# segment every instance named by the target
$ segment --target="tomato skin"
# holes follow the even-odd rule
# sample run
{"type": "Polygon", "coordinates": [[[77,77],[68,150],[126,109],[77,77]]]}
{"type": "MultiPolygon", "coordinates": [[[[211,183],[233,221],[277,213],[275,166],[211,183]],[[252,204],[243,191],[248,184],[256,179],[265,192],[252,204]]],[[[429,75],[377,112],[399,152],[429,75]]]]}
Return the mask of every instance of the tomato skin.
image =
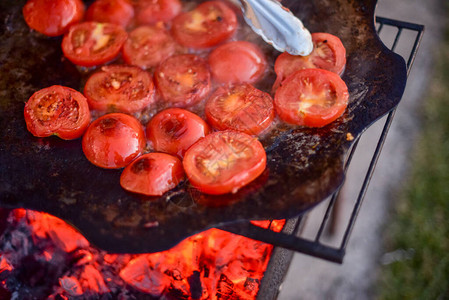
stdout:
{"type": "Polygon", "coordinates": [[[214,80],[220,83],[254,83],[261,79],[267,67],[267,62],[265,57],[259,47],[252,43],[245,41],[232,41],[219,46],[212,51],[209,56],[209,63],[214,80]]]}
{"type": "Polygon", "coordinates": [[[187,149],[200,139],[209,134],[209,127],[205,121],[195,114],[183,109],[177,108],[169,108],[159,113],[153,117],[147,125],[146,130],[148,140],[152,143],[154,150],[160,152],[164,152],[182,157],[187,149]]]}
{"type": "Polygon", "coordinates": [[[190,54],[183,54],[170,57],[160,64],[156,70],[154,76],[156,85],[158,92],[162,98],[173,106],[184,107],[192,105],[200,101],[206,97],[210,90],[210,74],[206,62],[198,56],[190,54]]]}
{"type": "Polygon", "coordinates": [[[184,178],[184,172],[181,161],[178,158],[168,154],[162,153],[148,153],[139,157],[130,164],[124,169],[120,178],[120,183],[123,188],[128,191],[149,196],[160,196],[171,189],[177,186],[184,178]]]}
{"type": "Polygon", "coordinates": [[[24,16],[24,18],[29,27],[47,36],[58,36],[64,34],[70,26],[79,22],[83,18],[84,12],[84,5],[81,0],[28,0],[24,6],[22,11],[24,16]]]}
{"type": "Polygon", "coordinates": [[[344,70],[346,63],[346,51],[344,46],[339,38],[329,33],[312,33],[312,41],[314,45],[314,48],[311,54],[307,56],[294,56],[286,52],[279,55],[275,62],[275,67],[274,67],[277,77],[274,90],[280,85],[282,81],[295,72],[301,69],[316,68],[324,69],[341,75],[344,70]]]}
{"type": "Polygon", "coordinates": [[[38,91],[33,94],[25,105],[24,111],[24,115],[28,130],[36,137],[46,137],[51,135],[55,135],[63,139],[69,140],[79,138],[87,128],[91,119],[90,113],[86,98],[82,94],[77,91],[67,87],[55,85],[38,91]]]}
{"type": "Polygon", "coordinates": [[[193,10],[189,12],[182,13],[173,20],[172,31],[174,38],[182,45],[193,48],[207,48],[212,47],[232,37],[236,30],[237,26],[237,18],[234,12],[229,6],[222,2],[218,1],[208,1],[202,3],[193,10]]]}
{"type": "Polygon", "coordinates": [[[283,82],[276,92],[274,100],[276,111],[281,119],[291,124],[302,125],[310,127],[322,127],[332,122],[342,115],[347,107],[349,95],[347,87],[344,81],[335,73],[321,69],[304,69],[296,72],[286,79],[283,82]]]}
{"type": "Polygon", "coordinates": [[[186,152],[183,161],[184,168],[187,176],[191,184],[203,193],[217,195],[236,192],[242,187],[246,185],[255,179],[265,170],[266,164],[266,153],[261,143],[256,139],[244,133],[228,130],[226,131],[221,131],[210,134],[193,145],[186,152]]]}
{"type": "Polygon", "coordinates": [[[182,6],[181,2],[178,0],[138,0],[136,6],[137,4],[137,23],[142,24],[152,25],[158,22],[169,22],[181,12],[182,6]]]}
{"type": "Polygon", "coordinates": [[[121,113],[112,113],[101,117],[93,121],[83,136],[82,145],[83,151],[86,157],[90,162],[99,167],[109,169],[121,168],[126,166],[134,159],[142,153],[146,143],[145,134],[141,124],[135,117],[121,113]]]}
{"type": "Polygon", "coordinates": [[[96,0],[91,4],[87,10],[86,15],[86,21],[93,21],[103,23],[111,23],[119,25],[125,28],[129,25],[134,16],[134,9],[132,5],[125,0],[96,0]]]}
{"type": "Polygon", "coordinates": [[[243,132],[250,135],[258,135],[268,127],[274,119],[275,113],[272,97],[268,94],[259,90],[248,84],[242,84],[226,87],[219,87],[206,102],[205,111],[208,122],[215,128],[221,130],[230,129],[243,132]]]}
{"type": "Polygon", "coordinates": [[[173,55],[176,50],[176,44],[166,29],[162,26],[139,26],[129,33],[129,37],[123,48],[123,57],[126,63],[131,65],[135,65],[145,69],[157,66],[160,62],[173,55]]]}
{"type": "Polygon", "coordinates": [[[90,107],[95,110],[111,112],[117,111],[127,113],[132,113],[140,111],[150,104],[154,102],[154,95],[155,89],[151,75],[147,72],[137,67],[122,65],[110,65],[101,67],[101,70],[90,76],[85,85],[84,92],[90,107]]]}
{"type": "Polygon", "coordinates": [[[119,54],[122,47],[127,38],[127,34],[121,26],[115,24],[91,22],[85,22],[73,25],[64,36],[62,43],[62,49],[65,56],[74,64],[87,67],[103,64],[112,60],[119,54]]]}

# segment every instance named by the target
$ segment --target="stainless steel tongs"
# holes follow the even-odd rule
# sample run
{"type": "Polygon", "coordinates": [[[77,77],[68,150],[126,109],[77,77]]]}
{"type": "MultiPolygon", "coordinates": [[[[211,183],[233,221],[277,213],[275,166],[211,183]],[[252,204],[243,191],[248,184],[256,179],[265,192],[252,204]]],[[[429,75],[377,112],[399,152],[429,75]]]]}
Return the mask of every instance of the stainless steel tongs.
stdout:
{"type": "MultiPolygon", "coordinates": [[[[272,45],[277,50],[282,52],[286,51],[291,54],[304,56],[309,54],[313,49],[313,45],[310,32],[304,27],[303,23],[286,8],[281,5],[277,0],[239,0],[245,19],[249,26],[268,43],[272,45]]],[[[239,2],[234,0],[233,2],[237,3],[239,2]]]]}

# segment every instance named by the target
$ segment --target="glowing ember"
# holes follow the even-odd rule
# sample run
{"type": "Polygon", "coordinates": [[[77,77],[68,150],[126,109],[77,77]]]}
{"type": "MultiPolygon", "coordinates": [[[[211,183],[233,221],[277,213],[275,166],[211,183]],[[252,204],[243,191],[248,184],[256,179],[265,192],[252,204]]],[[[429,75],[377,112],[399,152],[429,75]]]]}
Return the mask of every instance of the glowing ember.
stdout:
{"type": "MultiPolygon", "coordinates": [[[[216,229],[211,229],[186,239],[175,247],[167,251],[157,253],[136,255],[124,254],[108,254],[90,246],[88,241],[78,232],[61,220],[47,214],[21,209],[16,209],[9,214],[7,227],[1,236],[2,242],[0,246],[0,292],[12,293],[20,299],[31,297],[52,299],[89,298],[97,298],[102,295],[120,299],[139,299],[144,297],[150,299],[255,299],[272,250],[270,245],[216,229]]],[[[280,231],[285,221],[257,221],[255,225],[280,231]]]]}

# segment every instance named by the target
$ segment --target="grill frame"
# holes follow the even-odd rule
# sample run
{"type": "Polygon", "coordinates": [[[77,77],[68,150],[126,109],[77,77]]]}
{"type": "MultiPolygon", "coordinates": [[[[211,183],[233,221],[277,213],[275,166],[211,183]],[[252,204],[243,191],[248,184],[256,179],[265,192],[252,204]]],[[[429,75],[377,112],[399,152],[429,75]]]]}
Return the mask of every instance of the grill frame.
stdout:
{"type": "MultiPolygon", "coordinates": [[[[326,245],[321,242],[325,228],[329,224],[337,200],[343,187],[351,182],[346,182],[327,201],[327,208],[314,239],[309,239],[298,236],[304,224],[304,216],[287,220],[284,230],[278,233],[255,226],[248,222],[226,227],[227,231],[274,245],[273,253],[261,284],[257,299],[276,299],[280,286],[286,274],[294,252],[298,252],[339,264],[343,263],[347,245],[376,166],[397,109],[395,107],[387,116],[373,155],[358,194],[342,238],[338,248],[326,245]]],[[[416,37],[410,50],[408,57],[404,57],[407,63],[407,76],[409,75],[416,57],[424,32],[424,25],[417,24],[381,17],[376,17],[377,32],[379,35],[386,26],[396,28],[397,32],[392,45],[390,49],[395,52],[403,32],[407,30],[416,33],[416,37]]],[[[354,143],[346,159],[344,171],[346,174],[360,140],[361,134],[354,143]]]]}

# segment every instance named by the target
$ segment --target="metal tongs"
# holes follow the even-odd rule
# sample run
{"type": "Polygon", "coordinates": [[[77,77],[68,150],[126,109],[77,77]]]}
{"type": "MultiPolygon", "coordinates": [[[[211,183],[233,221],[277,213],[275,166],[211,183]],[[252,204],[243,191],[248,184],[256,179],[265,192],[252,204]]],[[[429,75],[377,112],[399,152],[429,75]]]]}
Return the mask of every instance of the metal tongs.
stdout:
{"type": "Polygon", "coordinates": [[[300,55],[304,56],[310,54],[313,49],[313,45],[310,32],[306,29],[301,21],[286,8],[281,5],[277,0],[239,0],[241,5],[245,20],[251,28],[267,42],[272,45],[275,49],[282,52],[286,51],[293,55],[300,55]]]}

